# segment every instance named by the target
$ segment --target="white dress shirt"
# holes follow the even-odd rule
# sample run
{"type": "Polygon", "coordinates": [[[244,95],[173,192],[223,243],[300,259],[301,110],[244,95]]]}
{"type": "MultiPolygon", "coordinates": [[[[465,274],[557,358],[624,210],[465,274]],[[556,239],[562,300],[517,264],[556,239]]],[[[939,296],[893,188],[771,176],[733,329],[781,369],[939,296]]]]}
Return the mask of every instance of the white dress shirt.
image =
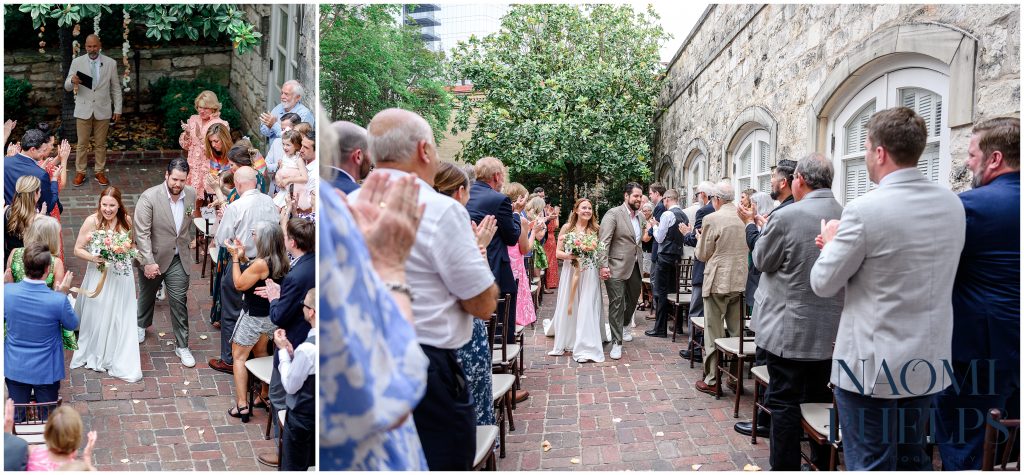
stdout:
{"type": "MultiPolygon", "coordinates": [[[[317,346],[308,342],[302,342],[294,351],[294,356],[289,355],[287,351],[278,351],[280,376],[282,385],[288,394],[294,394],[301,389],[308,376],[316,374],[316,363],[318,356],[317,346]]],[[[308,331],[308,336],[315,336],[317,330],[315,327],[308,331]]]]}
{"type": "Polygon", "coordinates": [[[668,230],[672,227],[676,225],[676,219],[675,214],[670,212],[672,208],[681,208],[677,205],[673,205],[667,210],[662,215],[658,225],[654,228],[654,238],[659,244],[663,242],[667,235],[668,230]]]}
{"type": "Polygon", "coordinates": [[[239,239],[245,247],[246,258],[253,259],[256,255],[254,232],[258,223],[267,222],[275,225],[279,223],[279,215],[278,210],[272,198],[262,193],[257,188],[245,192],[236,200],[226,207],[216,234],[216,242],[219,247],[224,247],[228,239],[235,238],[239,239]]]}
{"type": "Polygon", "coordinates": [[[639,243],[641,239],[643,227],[640,222],[640,215],[641,215],[638,211],[634,211],[630,210],[630,220],[634,230],[635,242],[639,243]]]}
{"type": "MultiPolygon", "coordinates": [[[[179,194],[176,200],[170,192],[170,188],[166,188],[168,198],[176,233],[181,230],[182,222],[185,216],[184,192],[180,193],[179,194]]],[[[179,252],[176,245],[175,250],[175,254],[176,256],[179,252]]]]}
{"type": "MultiPolygon", "coordinates": [[[[416,179],[419,186],[419,203],[426,205],[411,253],[406,262],[407,283],[413,294],[412,309],[418,343],[442,349],[459,349],[472,337],[473,316],[462,309],[459,302],[473,298],[485,291],[494,283],[494,277],[487,262],[480,254],[470,223],[469,214],[463,205],[448,196],[438,193],[422,179],[416,179]]],[[[408,175],[399,170],[378,168],[395,179],[408,175]]],[[[357,200],[362,188],[349,195],[351,200],[357,200]]]]}

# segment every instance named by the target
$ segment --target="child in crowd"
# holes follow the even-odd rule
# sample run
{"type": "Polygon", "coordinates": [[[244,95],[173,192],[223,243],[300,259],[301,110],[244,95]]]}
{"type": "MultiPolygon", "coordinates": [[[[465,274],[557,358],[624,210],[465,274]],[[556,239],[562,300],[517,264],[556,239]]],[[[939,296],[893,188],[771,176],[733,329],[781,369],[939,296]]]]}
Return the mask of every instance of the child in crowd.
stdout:
{"type": "MultiPolygon", "coordinates": [[[[82,443],[84,428],[81,418],[77,411],[67,406],[61,406],[51,411],[44,427],[44,437],[46,445],[31,446],[26,471],[53,471],[69,462],[76,461],[78,448],[82,443]]],[[[91,465],[92,453],[97,437],[97,431],[90,431],[87,436],[88,441],[81,458],[91,465]]]]}
{"type": "Polygon", "coordinates": [[[303,312],[305,319],[312,327],[305,341],[294,349],[288,340],[284,329],[275,329],[274,342],[278,348],[279,368],[281,383],[288,394],[286,400],[287,410],[282,441],[282,452],[280,462],[280,471],[305,471],[315,462],[314,439],[316,394],[315,383],[316,377],[315,368],[318,357],[315,288],[308,291],[303,302],[303,312]]]}
{"type": "Polygon", "coordinates": [[[287,202],[289,194],[298,201],[298,206],[303,209],[309,209],[308,195],[305,191],[305,183],[309,180],[305,164],[299,154],[302,144],[302,134],[296,130],[289,130],[282,135],[282,144],[285,154],[282,158],[275,179],[279,187],[289,193],[279,193],[275,198],[275,203],[279,208],[283,208],[287,202]]]}

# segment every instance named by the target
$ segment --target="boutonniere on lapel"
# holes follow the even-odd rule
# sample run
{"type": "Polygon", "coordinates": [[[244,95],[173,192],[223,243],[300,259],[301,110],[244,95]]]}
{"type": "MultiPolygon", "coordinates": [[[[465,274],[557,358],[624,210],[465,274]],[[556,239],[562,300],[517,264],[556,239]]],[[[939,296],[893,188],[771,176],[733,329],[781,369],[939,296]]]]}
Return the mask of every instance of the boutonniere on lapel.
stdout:
{"type": "Polygon", "coordinates": [[[185,209],[185,214],[186,216],[190,216],[193,215],[194,211],[194,207],[191,205],[187,205],[185,209]]]}

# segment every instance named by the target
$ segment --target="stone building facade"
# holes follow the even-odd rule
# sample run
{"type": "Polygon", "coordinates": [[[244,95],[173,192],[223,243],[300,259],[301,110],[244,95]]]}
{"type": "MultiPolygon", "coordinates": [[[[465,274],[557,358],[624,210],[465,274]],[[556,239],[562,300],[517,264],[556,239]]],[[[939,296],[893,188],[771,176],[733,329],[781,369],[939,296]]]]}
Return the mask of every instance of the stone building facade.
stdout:
{"type": "Polygon", "coordinates": [[[657,117],[654,176],[691,194],[699,180],[730,178],[738,189],[769,190],[770,167],[782,159],[797,159],[812,151],[824,153],[835,165],[834,193],[842,204],[873,188],[867,178],[863,149],[864,125],[873,112],[902,104],[914,108],[929,124],[929,143],[918,167],[932,180],[960,191],[969,185],[970,174],[965,165],[971,125],[992,116],[1020,116],[1020,5],[843,5],[712,4],[673,58],[659,100],[664,109],[657,117]]]}
{"type": "Polygon", "coordinates": [[[263,41],[257,49],[245,55],[234,55],[230,69],[230,91],[244,122],[244,130],[249,130],[258,135],[260,113],[269,111],[280,102],[280,87],[288,80],[296,79],[304,86],[305,92],[301,101],[313,110],[316,104],[317,79],[317,8],[315,4],[261,4],[242,6],[249,22],[258,26],[263,41]]]}

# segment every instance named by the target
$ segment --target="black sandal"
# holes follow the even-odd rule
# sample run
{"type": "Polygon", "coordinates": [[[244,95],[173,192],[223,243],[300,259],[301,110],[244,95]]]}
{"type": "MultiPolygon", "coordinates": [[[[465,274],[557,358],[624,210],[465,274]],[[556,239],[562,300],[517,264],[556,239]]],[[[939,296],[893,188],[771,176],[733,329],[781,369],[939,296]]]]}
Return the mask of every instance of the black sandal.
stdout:
{"type": "Polygon", "coordinates": [[[259,396],[255,398],[255,399],[252,405],[253,408],[268,409],[269,406],[266,400],[263,396],[259,396]]]}
{"type": "Polygon", "coordinates": [[[251,412],[248,406],[237,406],[234,408],[228,410],[228,415],[235,418],[240,418],[243,423],[248,423],[251,415],[251,412]],[[243,410],[247,412],[242,413],[243,410]]]}

